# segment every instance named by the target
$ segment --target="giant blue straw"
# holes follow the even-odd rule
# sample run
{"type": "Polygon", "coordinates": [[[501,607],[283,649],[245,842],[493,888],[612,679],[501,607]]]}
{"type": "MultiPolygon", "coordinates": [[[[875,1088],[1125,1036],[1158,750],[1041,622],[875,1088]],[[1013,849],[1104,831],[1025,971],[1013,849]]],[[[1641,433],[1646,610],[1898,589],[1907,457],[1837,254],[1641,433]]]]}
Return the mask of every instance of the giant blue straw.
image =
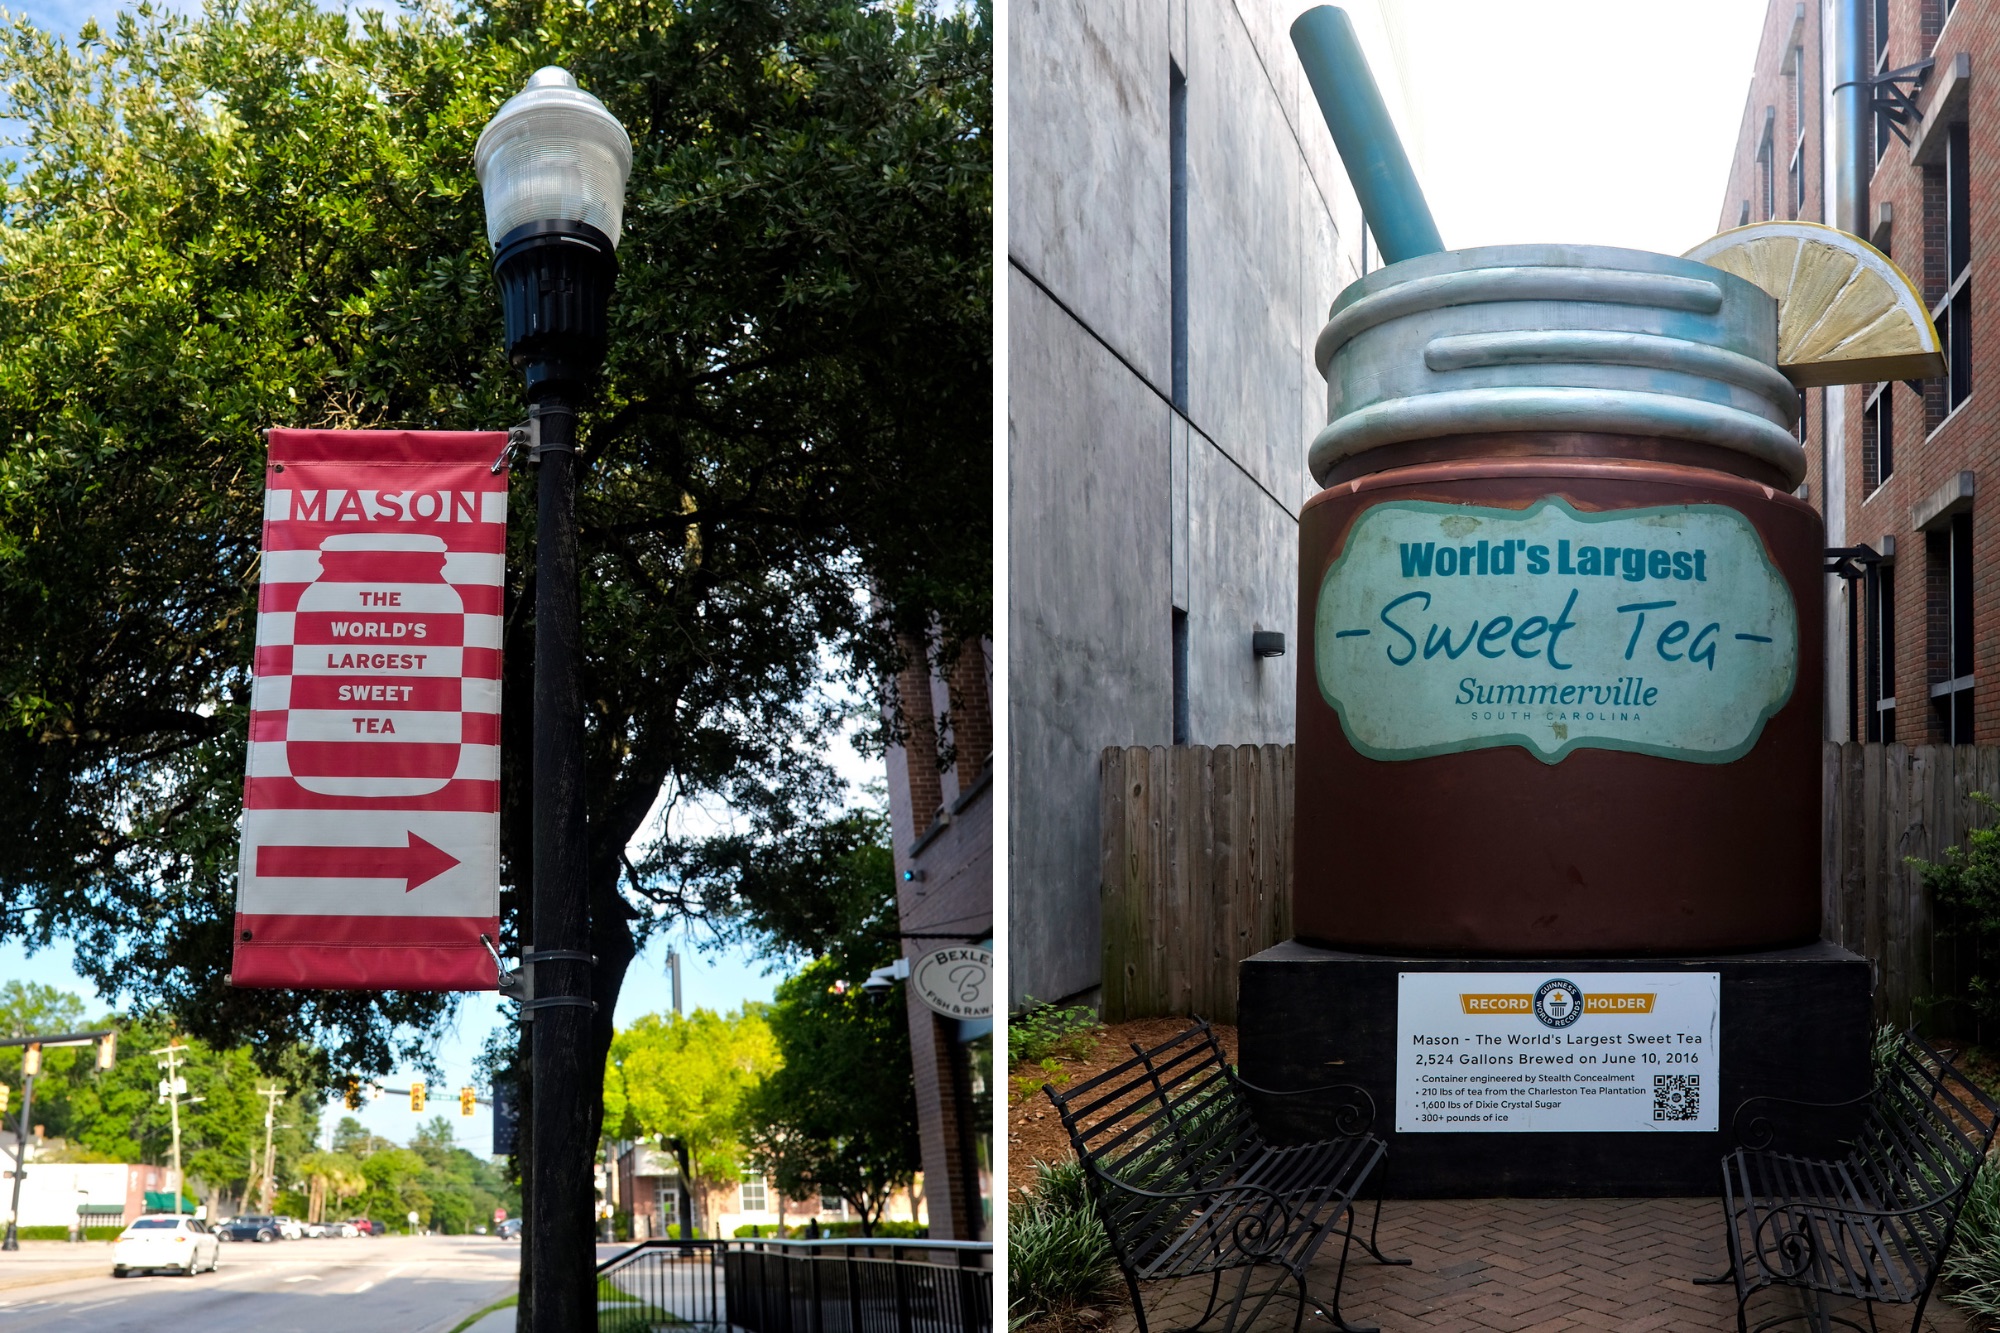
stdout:
{"type": "Polygon", "coordinates": [[[1293,42],[1385,264],[1445,249],[1445,247],[1345,11],[1331,6],[1318,6],[1300,15],[1290,27],[1293,42]]]}

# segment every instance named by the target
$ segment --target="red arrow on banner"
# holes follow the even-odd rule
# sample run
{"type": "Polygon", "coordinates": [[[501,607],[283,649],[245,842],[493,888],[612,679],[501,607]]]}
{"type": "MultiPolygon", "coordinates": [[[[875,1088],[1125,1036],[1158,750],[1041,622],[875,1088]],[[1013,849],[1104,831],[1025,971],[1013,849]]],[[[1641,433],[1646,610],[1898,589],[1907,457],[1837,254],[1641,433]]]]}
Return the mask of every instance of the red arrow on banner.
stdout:
{"type": "Polygon", "coordinates": [[[257,855],[257,874],[261,877],[368,878],[406,879],[406,893],[460,864],[459,860],[410,831],[406,847],[382,846],[260,846],[257,855]]]}

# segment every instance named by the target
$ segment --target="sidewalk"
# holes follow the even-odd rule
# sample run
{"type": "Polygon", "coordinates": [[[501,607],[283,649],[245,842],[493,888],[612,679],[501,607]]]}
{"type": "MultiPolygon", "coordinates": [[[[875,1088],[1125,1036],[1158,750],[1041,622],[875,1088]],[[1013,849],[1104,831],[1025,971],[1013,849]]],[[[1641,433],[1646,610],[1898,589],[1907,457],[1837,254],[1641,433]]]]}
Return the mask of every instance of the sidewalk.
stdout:
{"type": "Polygon", "coordinates": [[[21,1241],[17,1252],[0,1252],[0,1290],[109,1274],[111,1268],[112,1242],[100,1241],[72,1244],[62,1241],[21,1241]]]}
{"type": "MultiPolygon", "coordinates": [[[[1689,1279],[1725,1271],[1720,1202],[1712,1199],[1601,1199],[1567,1200],[1482,1199],[1466,1201],[1388,1201],[1383,1208],[1379,1243],[1385,1255],[1412,1259],[1410,1267],[1379,1267],[1361,1249],[1348,1270],[1341,1311],[1352,1324],[1379,1324],[1386,1333],[1410,1330],[1469,1330],[1475,1333],[1565,1333],[1569,1330],[1614,1330],[1618,1333],[1723,1333],[1736,1328],[1734,1288],[1694,1286],[1689,1279]]],[[[1148,1320],[1154,1329],[1185,1327],[1200,1316],[1209,1285],[1204,1281],[1148,1291],[1148,1320]]],[[[1934,1295],[1924,1318],[1925,1333],[1975,1333],[1979,1326],[1934,1295]]],[[[1336,1240],[1324,1247],[1310,1279],[1314,1294],[1324,1300],[1332,1291],[1341,1248],[1336,1240]]],[[[1258,1333],[1289,1331],[1296,1310],[1292,1302],[1279,1298],[1258,1322],[1258,1333]]],[[[1766,1293],[1752,1299],[1750,1323],[1790,1310],[1788,1293],[1766,1293]]],[[[1883,1333],[1909,1328],[1910,1307],[1887,1306],[1877,1312],[1883,1333]]],[[[1107,1327],[1125,1333],[1137,1327],[1128,1307],[1107,1327]]],[[[1866,1316],[1858,1307],[1853,1315],[1865,1328],[1866,1316]]],[[[1315,1318],[1305,1328],[1328,1328],[1315,1318]]]]}

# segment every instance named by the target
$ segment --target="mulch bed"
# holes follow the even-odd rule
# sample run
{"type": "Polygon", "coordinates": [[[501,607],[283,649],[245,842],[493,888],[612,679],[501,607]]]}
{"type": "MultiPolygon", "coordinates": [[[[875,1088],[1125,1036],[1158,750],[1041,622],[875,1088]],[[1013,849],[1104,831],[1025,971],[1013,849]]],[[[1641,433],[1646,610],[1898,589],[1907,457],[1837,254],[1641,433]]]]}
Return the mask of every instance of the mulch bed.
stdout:
{"type": "MultiPolygon", "coordinates": [[[[1040,1089],[1023,1093],[1023,1083],[1029,1080],[1050,1080],[1059,1088],[1071,1086],[1133,1057],[1133,1043],[1150,1049],[1191,1026],[1184,1016],[1131,1020],[1102,1028],[1089,1055],[1079,1058],[1058,1060],[1060,1067],[1053,1075],[1034,1065],[1016,1064],[1009,1080],[1008,1142],[1009,1195],[1027,1189],[1035,1179],[1034,1162],[1038,1160],[1054,1163],[1074,1156],[1069,1139],[1051,1102],[1040,1089]]],[[[1236,1053],[1236,1030],[1230,1026],[1215,1025],[1215,1032],[1227,1056],[1233,1061],[1236,1053]]]]}

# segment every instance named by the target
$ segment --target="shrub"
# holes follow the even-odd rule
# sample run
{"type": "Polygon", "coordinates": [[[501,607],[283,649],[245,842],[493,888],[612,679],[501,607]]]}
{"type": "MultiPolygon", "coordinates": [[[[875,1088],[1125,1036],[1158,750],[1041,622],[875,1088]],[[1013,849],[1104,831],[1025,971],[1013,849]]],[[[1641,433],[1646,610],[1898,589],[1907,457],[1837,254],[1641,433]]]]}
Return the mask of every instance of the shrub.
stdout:
{"type": "Polygon", "coordinates": [[[1104,1299],[1116,1278],[1110,1241],[1088,1192],[1083,1167],[1072,1159],[1053,1165],[1038,1160],[1034,1165],[1036,1180],[1023,1201],[1008,1211],[1009,1325],[1011,1330],[1040,1317],[1061,1313],[1104,1299]]]}
{"type": "MultiPolygon", "coordinates": [[[[67,1226],[52,1226],[21,1226],[17,1228],[17,1238],[21,1240],[69,1240],[70,1230],[67,1226]]],[[[105,1226],[91,1226],[86,1229],[85,1239],[91,1241],[114,1241],[123,1231],[123,1224],[105,1226]]]]}
{"type": "MultiPolygon", "coordinates": [[[[1963,940],[1970,946],[1964,1000],[1979,1019],[2000,1021],[2000,825],[1969,831],[1962,846],[1947,847],[1942,862],[1930,862],[1914,857],[1907,858],[1935,898],[1938,934],[1963,940]]],[[[2000,806],[1987,793],[1973,792],[1972,800],[1999,814],[2000,806]]]]}
{"type": "Polygon", "coordinates": [[[1951,1253],[1941,1273],[1950,1300],[1961,1307],[1988,1317],[2000,1316],[2000,1169],[1990,1157],[1981,1167],[1968,1196],[1951,1253]]]}
{"type": "Polygon", "coordinates": [[[1051,1058],[1085,1058],[1094,1051],[1103,1026],[1092,1009],[1081,1006],[1063,1008],[1034,1001],[1031,997],[1026,999],[1024,1009],[1009,1020],[1009,1059],[1016,1067],[1022,1064],[1041,1065],[1051,1058]]]}
{"type": "MultiPolygon", "coordinates": [[[[769,1238],[806,1239],[807,1235],[805,1224],[790,1224],[780,1229],[776,1224],[745,1224],[735,1229],[733,1236],[737,1238],[769,1238]]],[[[928,1237],[928,1227],[906,1220],[885,1220],[875,1223],[873,1239],[924,1239],[928,1237]]],[[[822,1223],[818,1236],[823,1239],[863,1238],[859,1221],[822,1223]]]]}

